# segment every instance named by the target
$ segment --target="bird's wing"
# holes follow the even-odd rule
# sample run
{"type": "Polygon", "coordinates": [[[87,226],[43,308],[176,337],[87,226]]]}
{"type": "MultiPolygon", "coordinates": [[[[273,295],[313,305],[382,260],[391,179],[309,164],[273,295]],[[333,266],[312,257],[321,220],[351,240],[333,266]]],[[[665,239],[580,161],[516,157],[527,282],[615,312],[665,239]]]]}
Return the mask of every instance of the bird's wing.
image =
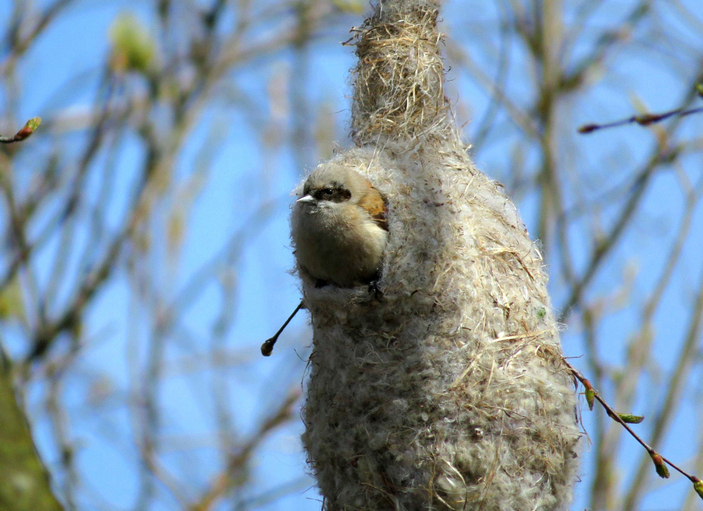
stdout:
{"type": "Polygon", "coordinates": [[[368,184],[370,189],[359,202],[359,206],[366,210],[370,215],[378,226],[387,231],[388,231],[387,214],[387,205],[384,199],[378,190],[369,183],[368,184]]]}

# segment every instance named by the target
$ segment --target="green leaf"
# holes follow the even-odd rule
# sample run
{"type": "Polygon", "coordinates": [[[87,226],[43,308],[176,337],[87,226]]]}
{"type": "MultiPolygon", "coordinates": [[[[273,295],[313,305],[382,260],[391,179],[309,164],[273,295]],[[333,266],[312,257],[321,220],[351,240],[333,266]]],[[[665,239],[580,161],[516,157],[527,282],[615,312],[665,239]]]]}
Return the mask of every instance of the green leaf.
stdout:
{"type": "Polygon", "coordinates": [[[593,410],[595,401],[595,390],[592,388],[587,388],[585,391],[585,395],[588,406],[591,411],[593,410]]]}
{"type": "Polygon", "coordinates": [[[355,14],[362,14],[366,6],[366,2],[357,0],[332,0],[333,5],[338,9],[343,12],[355,14]]]}
{"type": "Polygon", "coordinates": [[[650,455],[655,465],[656,473],[662,478],[669,478],[670,474],[668,468],[661,455],[655,452],[651,452],[650,455]]]}
{"type": "Polygon", "coordinates": [[[14,278],[4,289],[0,290],[0,320],[16,318],[22,318],[24,315],[24,304],[22,298],[22,294],[18,279],[14,278]]]}
{"type": "Polygon", "coordinates": [[[117,17],[110,30],[110,36],[112,44],[112,53],[111,62],[115,71],[132,71],[147,72],[152,63],[156,52],[155,43],[146,27],[132,13],[122,13],[117,17]]]}
{"type": "Polygon", "coordinates": [[[14,137],[13,141],[18,142],[22,141],[31,136],[41,123],[42,119],[39,117],[35,117],[28,120],[24,126],[18,131],[14,137]]]}
{"type": "Polygon", "coordinates": [[[703,481],[700,481],[702,480],[696,478],[696,480],[694,483],[694,489],[699,496],[703,499],[703,481]]]}
{"type": "Polygon", "coordinates": [[[638,424],[642,422],[645,418],[644,416],[640,416],[631,414],[623,413],[618,413],[618,415],[621,419],[624,422],[630,424],[638,424]]]}

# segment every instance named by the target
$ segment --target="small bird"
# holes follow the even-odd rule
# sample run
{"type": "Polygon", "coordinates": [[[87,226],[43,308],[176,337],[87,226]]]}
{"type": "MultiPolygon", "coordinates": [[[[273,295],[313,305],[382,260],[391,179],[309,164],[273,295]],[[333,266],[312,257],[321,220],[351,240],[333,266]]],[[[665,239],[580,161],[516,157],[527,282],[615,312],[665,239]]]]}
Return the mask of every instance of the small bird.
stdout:
{"type": "Polygon", "coordinates": [[[378,278],[388,235],[387,216],[387,206],[380,192],[365,178],[357,172],[342,165],[329,164],[318,168],[309,175],[304,185],[302,196],[295,203],[291,219],[292,237],[299,270],[314,279],[318,287],[329,284],[345,288],[372,283],[378,278]]]}
{"type": "MultiPolygon", "coordinates": [[[[368,284],[371,288],[378,277],[388,236],[387,217],[387,205],[381,194],[368,180],[352,169],[339,165],[327,165],[317,169],[308,176],[304,185],[303,194],[295,203],[291,219],[292,235],[299,271],[314,280],[316,286],[333,285],[345,288],[368,284]]],[[[301,302],[276,333],[261,345],[262,356],[270,356],[279,336],[300,309],[305,308],[305,301],[301,302]]]]}

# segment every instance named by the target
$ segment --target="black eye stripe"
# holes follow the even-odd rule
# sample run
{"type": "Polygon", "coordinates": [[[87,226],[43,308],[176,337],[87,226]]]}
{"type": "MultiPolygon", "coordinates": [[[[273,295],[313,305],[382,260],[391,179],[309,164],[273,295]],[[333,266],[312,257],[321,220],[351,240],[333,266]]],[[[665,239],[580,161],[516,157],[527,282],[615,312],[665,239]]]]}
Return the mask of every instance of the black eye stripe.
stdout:
{"type": "Polygon", "coordinates": [[[330,186],[323,187],[312,192],[312,195],[319,200],[337,202],[342,202],[351,199],[351,191],[333,182],[330,186]]]}

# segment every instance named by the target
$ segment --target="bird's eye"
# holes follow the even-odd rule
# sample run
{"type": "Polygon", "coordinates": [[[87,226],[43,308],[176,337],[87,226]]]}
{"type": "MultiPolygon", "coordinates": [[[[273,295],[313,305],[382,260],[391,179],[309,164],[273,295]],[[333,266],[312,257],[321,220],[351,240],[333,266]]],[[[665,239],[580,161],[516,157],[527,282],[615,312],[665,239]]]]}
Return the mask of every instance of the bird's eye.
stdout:
{"type": "Polygon", "coordinates": [[[322,191],[322,195],[327,198],[332,197],[334,194],[334,189],[330,188],[324,188],[322,191]]]}

